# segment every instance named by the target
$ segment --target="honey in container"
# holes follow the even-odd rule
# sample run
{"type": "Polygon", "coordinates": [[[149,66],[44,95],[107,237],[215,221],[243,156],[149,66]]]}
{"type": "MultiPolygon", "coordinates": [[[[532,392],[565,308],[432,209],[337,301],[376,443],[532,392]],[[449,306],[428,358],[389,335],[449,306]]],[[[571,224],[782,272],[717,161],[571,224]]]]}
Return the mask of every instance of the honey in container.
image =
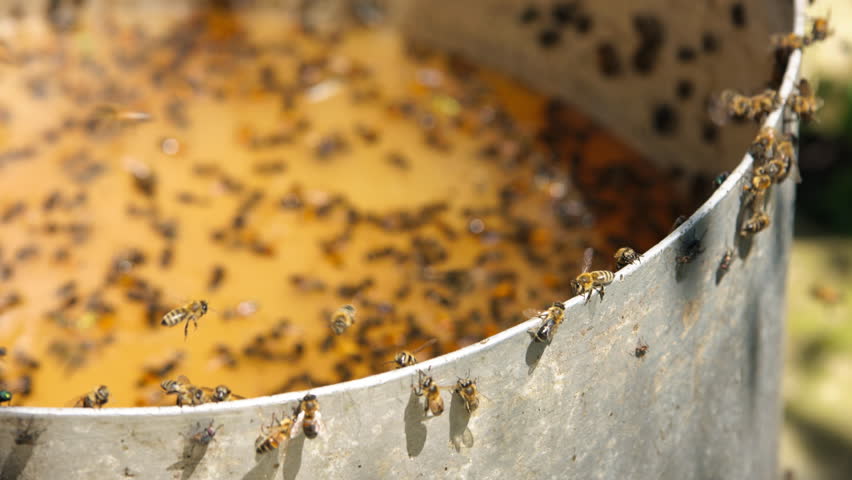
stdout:
{"type": "Polygon", "coordinates": [[[116,15],[106,8],[81,10],[66,23],[30,11],[10,23],[0,62],[0,345],[7,350],[0,366],[1,387],[14,395],[12,405],[65,406],[102,384],[109,387],[108,407],[175,404],[160,383],[182,376],[196,385],[224,385],[244,398],[341,382],[392,369],[397,352],[408,350],[420,361],[469,345],[526,319],[523,312],[572,297],[569,280],[580,271],[584,248],[595,248],[595,266],[612,269],[612,251],[627,245],[643,251],[665,235],[677,213],[672,181],[578,112],[469,61],[409,44],[390,28],[379,24],[318,31],[278,11],[201,9],[190,11],[145,6],[116,15]],[[176,318],[172,326],[162,325],[171,310],[190,307],[194,319],[176,318]]]}

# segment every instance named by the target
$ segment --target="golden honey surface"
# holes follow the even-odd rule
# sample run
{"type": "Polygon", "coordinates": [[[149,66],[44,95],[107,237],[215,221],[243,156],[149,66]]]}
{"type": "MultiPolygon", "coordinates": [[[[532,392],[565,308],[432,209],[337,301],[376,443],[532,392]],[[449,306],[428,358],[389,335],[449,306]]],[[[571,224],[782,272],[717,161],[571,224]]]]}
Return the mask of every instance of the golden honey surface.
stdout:
{"type": "Polygon", "coordinates": [[[643,250],[664,235],[670,213],[654,213],[672,196],[665,188],[647,190],[644,215],[607,207],[621,187],[595,182],[642,160],[585,119],[501,76],[443,54],[412,49],[391,29],[353,27],[328,35],[308,32],[292,19],[271,11],[186,11],[142,8],[126,12],[99,11],[80,17],[75,28],[57,33],[42,20],[29,17],[16,22],[0,62],[0,343],[8,352],[0,362],[0,380],[15,396],[12,405],[63,406],[101,384],[110,387],[109,407],[174,404],[158,384],[183,374],[198,386],[227,385],[234,393],[248,397],[329,384],[388,370],[396,352],[437,340],[415,356],[421,360],[468,345],[528,318],[522,312],[567,299],[585,247],[598,247],[597,267],[612,268],[612,251],[628,242],[643,250]],[[168,310],[203,299],[210,309],[184,337],[184,324],[163,327],[159,321],[168,310]],[[356,306],[356,323],[337,337],[329,328],[330,313],[346,303],[356,306]],[[597,190],[597,203],[586,201],[597,190]]]}

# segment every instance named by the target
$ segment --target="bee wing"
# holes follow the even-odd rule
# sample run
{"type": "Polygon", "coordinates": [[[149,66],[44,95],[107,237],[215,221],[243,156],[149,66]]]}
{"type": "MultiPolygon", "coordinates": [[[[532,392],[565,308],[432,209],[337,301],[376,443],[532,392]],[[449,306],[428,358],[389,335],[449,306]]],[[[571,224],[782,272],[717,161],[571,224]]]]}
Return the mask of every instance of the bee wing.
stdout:
{"type": "Polygon", "coordinates": [[[437,340],[436,338],[432,338],[423,344],[411,353],[415,354],[436,342],[437,340]]]}
{"type": "Polygon", "coordinates": [[[546,317],[546,311],[541,310],[532,308],[522,310],[523,317],[528,319],[537,318],[542,318],[546,317]]]}
{"type": "Polygon", "coordinates": [[[592,264],[592,260],[594,253],[594,249],[590,247],[584,250],[583,261],[583,266],[582,273],[588,272],[592,264]]]}
{"type": "Polygon", "coordinates": [[[71,407],[75,408],[82,407],[84,401],[87,396],[87,394],[85,395],[77,396],[67,401],[63,406],[66,407],[71,407]]]}
{"type": "Polygon", "coordinates": [[[191,380],[190,382],[189,378],[184,375],[179,375],[176,380],[184,386],[187,387],[192,385],[191,380]]]}
{"type": "Polygon", "coordinates": [[[298,416],[295,419],[290,432],[289,438],[294,438],[302,432],[303,428],[304,412],[299,412],[298,416]]]}

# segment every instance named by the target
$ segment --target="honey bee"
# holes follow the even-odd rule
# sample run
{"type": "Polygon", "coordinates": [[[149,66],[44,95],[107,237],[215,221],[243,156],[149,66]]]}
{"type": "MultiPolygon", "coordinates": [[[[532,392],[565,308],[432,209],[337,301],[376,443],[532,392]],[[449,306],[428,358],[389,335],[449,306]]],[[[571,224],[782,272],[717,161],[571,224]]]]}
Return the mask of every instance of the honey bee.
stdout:
{"type": "Polygon", "coordinates": [[[212,401],[212,396],[209,390],[194,386],[187,377],[181,375],[175,380],[166,380],[161,383],[161,387],[167,395],[172,394],[176,394],[176,405],[180,406],[189,405],[198,405],[212,401]]]}
{"type": "Polygon", "coordinates": [[[559,302],[554,302],[546,311],[539,314],[540,318],[542,318],[542,322],[537,331],[529,330],[533,337],[536,342],[550,342],[555,334],[558,327],[564,320],[564,315],[565,307],[563,303],[559,302]]]}
{"type": "MultiPolygon", "coordinates": [[[[214,438],[219,429],[220,429],[224,426],[220,425],[214,429],[213,426],[214,422],[212,419],[210,423],[207,427],[202,428],[196,433],[191,437],[192,441],[198,444],[205,445],[209,444],[214,438]]],[[[197,425],[200,427],[200,424],[197,425]]]]}
{"type": "Polygon", "coordinates": [[[765,89],[763,92],[749,97],[749,118],[760,120],[779,106],[777,90],[771,89],[765,89]]]}
{"type": "Polygon", "coordinates": [[[96,107],[88,119],[85,127],[92,133],[101,134],[107,134],[114,133],[122,128],[132,124],[145,122],[151,120],[152,116],[146,112],[128,110],[112,105],[101,105],[96,107]]]}
{"type": "Polygon", "coordinates": [[[718,97],[713,100],[710,105],[709,112],[711,119],[718,125],[724,125],[730,118],[746,118],[749,113],[751,105],[748,97],[745,96],[734,90],[728,89],[721,92],[718,97]]]}
{"type": "Polygon", "coordinates": [[[787,34],[775,34],[770,37],[770,44],[777,50],[787,52],[794,50],[800,49],[809,43],[807,38],[793,33],[789,33],[787,34]]]}
{"type": "Polygon", "coordinates": [[[750,219],[746,221],[740,231],[740,236],[748,236],[762,231],[770,225],[770,219],[766,213],[760,210],[757,210],[750,219]]]}
{"type": "Polygon", "coordinates": [[[402,368],[413,365],[417,363],[417,359],[414,355],[422,350],[436,341],[436,339],[431,339],[422,345],[412,352],[406,351],[404,350],[396,354],[393,360],[385,363],[395,363],[397,368],[402,368]]]}
{"type": "Polygon", "coordinates": [[[813,117],[818,109],[822,107],[822,100],[815,96],[815,92],[807,79],[801,78],[797,86],[797,93],[792,94],[788,100],[788,106],[794,112],[804,121],[810,121],[813,117]]]}
{"type": "Polygon", "coordinates": [[[440,389],[431,377],[421,370],[418,373],[418,381],[417,386],[411,385],[415,395],[426,397],[424,412],[431,412],[433,416],[438,416],[442,414],[444,410],[444,403],[440,393],[440,389]]]}
{"type": "Polygon", "coordinates": [[[460,396],[464,403],[466,409],[470,414],[477,409],[479,405],[479,392],[476,384],[476,380],[468,378],[464,379],[458,379],[453,391],[460,396]]]}
{"type": "Polygon", "coordinates": [[[723,272],[727,272],[730,268],[730,266],[733,260],[733,250],[729,248],[726,251],[721,260],[719,265],[719,269],[723,272]]]}
{"type": "Polygon", "coordinates": [[[101,408],[109,401],[109,391],[107,387],[103,385],[101,385],[94,390],[78,398],[73,407],[92,408],[101,408]]]}
{"type": "Polygon", "coordinates": [[[339,308],[331,315],[330,326],[333,332],[338,335],[343,334],[347,328],[351,327],[355,322],[355,318],[356,308],[350,303],[339,308]]]}
{"type": "Polygon", "coordinates": [[[754,195],[760,196],[762,197],[773,183],[773,179],[766,172],[766,168],[762,166],[754,169],[754,173],[750,182],[744,186],[744,190],[754,195]]]}
{"type": "Polygon", "coordinates": [[[166,313],[161,320],[161,325],[171,327],[185,321],[185,338],[188,334],[188,328],[191,320],[197,330],[197,323],[200,318],[208,312],[208,303],[203,300],[198,301],[193,301],[181,307],[176,308],[166,313]]]}
{"type": "Polygon", "coordinates": [[[213,391],[211,395],[212,401],[217,402],[235,401],[237,400],[246,398],[232,393],[228,387],[224,385],[218,385],[213,391]]]}
{"type": "Polygon", "coordinates": [[[257,454],[262,454],[277,449],[281,446],[286,444],[289,440],[293,431],[294,420],[288,416],[284,417],[279,421],[273,413],[272,422],[269,426],[261,426],[261,435],[256,439],[255,446],[257,454]]]}
{"type": "Polygon", "coordinates": [[[622,247],[616,251],[614,256],[616,264],[616,269],[621,269],[635,262],[640,262],[641,255],[636,252],[630,247],[622,247]]]}
{"type": "Polygon", "coordinates": [[[7,403],[11,404],[10,403],[13,398],[13,393],[7,390],[0,390],[0,404],[7,403]]]}
{"type": "Polygon", "coordinates": [[[588,271],[591,265],[594,250],[591,248],[587,248],[584,253],[583,273],[576,277],[571,283],[575,295],[586,295],[585,303],[588,303],[594,291],[598,292],[602,301],[605,291],[605,287],[614,281],[614,273],[602,270],[598,271],[588,271]]]}
{"type": "Polygon", "coordinates": [[[775,128],[770,127],[762,127],[755,139],[750,146],[749,151],[756,163],[761,164],[771,157],[776,147],[777,137],[775,128]]]}
{"type": "Polygon", "coordinates": [[[795,148],[791,136],[787,135],[783,141],[778,142],[776,149],[776,159],[778,159],[785,168],[783,171],[780,171],[775,175],[777,183],[783,182],[792,171],[795,183],[801,183],[801,179],[798,168],[795,148]]]}
{"type": "Polygon", "coordinates": [[[321,429],[321,414],[319,410],[319,403],[316,396],[312,394],[306,394],[295,409],[299,412],[297,417],[296,424],[300,424],[305,436],[310,439],[316,438],[319,434],[321,429]]]}
{"type": "Polygon", "coordinates": [[[649,346],[640,338],[635,349],[634,354],[636,358],[641,358],[645,356],[649,348],[649,346]]]}
{"type": "Polygon", "coordinates": [[[829,28],[829,16],[821,17],[814,18],[811,29],[811,31],[806,38],[806,44],[809,45],[819,41],[824,41],[835,32],[829,28]]]}

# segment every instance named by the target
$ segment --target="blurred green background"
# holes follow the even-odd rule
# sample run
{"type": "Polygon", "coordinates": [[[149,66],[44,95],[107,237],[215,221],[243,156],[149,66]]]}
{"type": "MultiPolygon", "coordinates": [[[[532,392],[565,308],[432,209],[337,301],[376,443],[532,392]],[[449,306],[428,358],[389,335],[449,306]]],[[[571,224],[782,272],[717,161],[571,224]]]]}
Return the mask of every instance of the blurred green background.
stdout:
{"type": "Polygon", "coordinates": [[[803,180],[797,191],[796,234],[788,279],[788,329],[784,383],[784,428],[781,441],[781,470],[796,479],[835,480],[852,480],[852,309],[849,304],[852,299],[852,0],[817,0],[808,12],[814,16],[829,14],[836,33],[828,41],[805,50],[803,75],[817,82],[819,95],[826,101],[815,122],[802,127],[800,138],[800,162],[803,180]]]}

